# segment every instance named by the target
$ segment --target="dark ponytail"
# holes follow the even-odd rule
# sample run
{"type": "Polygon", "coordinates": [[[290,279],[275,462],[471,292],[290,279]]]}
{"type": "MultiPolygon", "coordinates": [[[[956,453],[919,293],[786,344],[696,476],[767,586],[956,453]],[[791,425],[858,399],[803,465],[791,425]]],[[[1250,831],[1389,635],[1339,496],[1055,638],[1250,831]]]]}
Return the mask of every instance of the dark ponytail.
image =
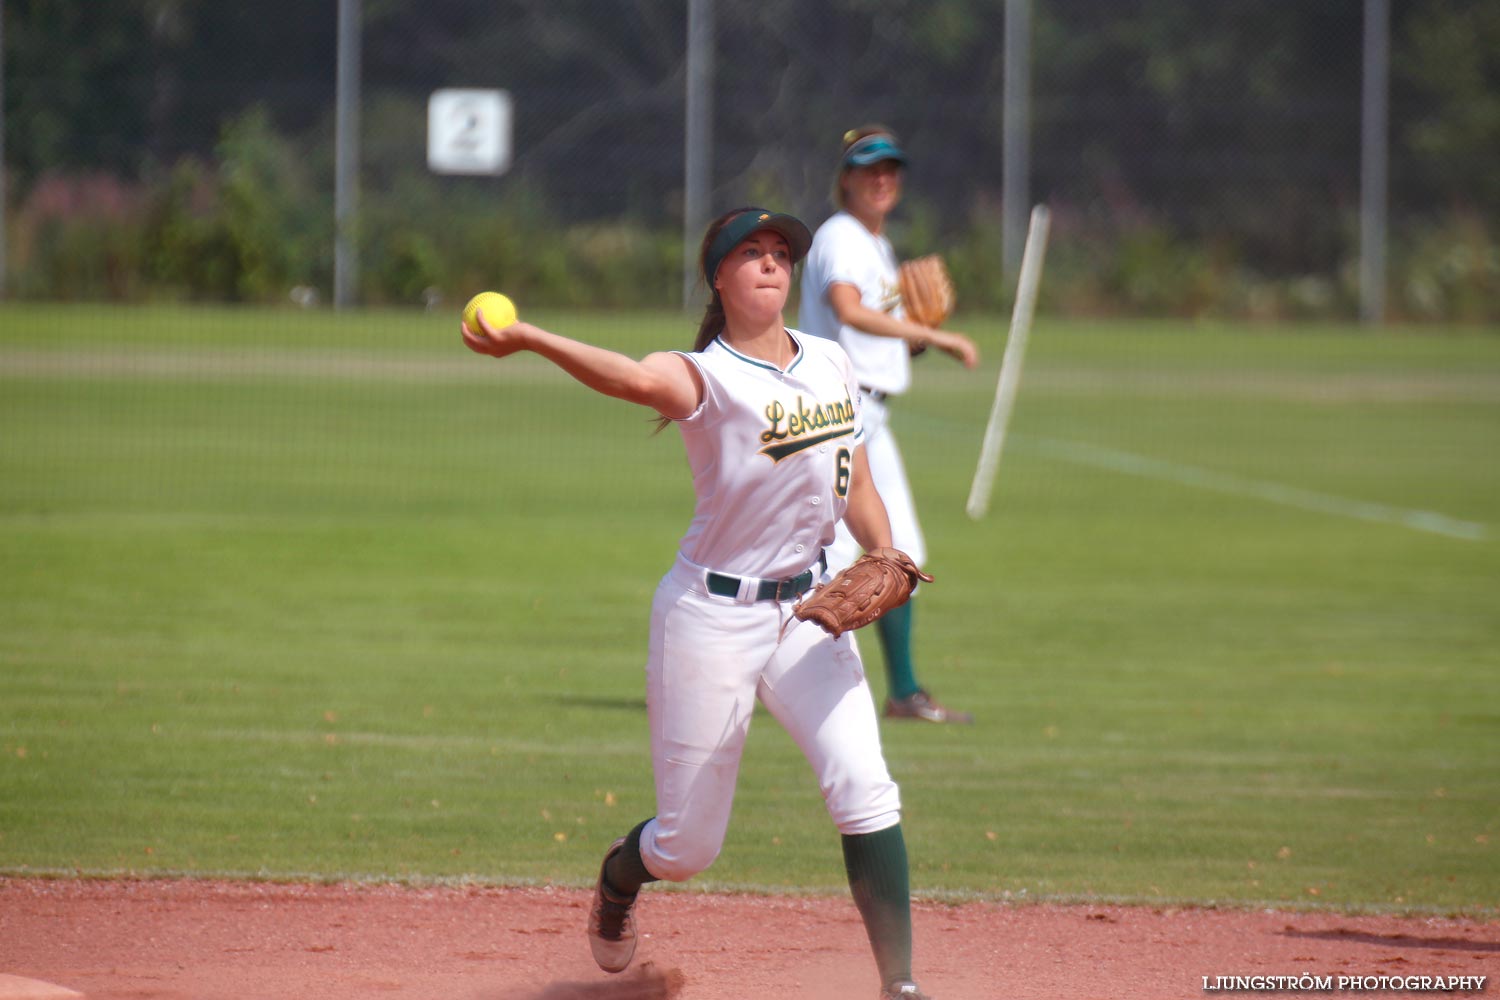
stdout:
{"type": "MultiPolygon", "coordinates": [[[[722,302],[717,291],[713,286],[713,276],[706,275],[706,260],[710,246],[729,221],[746,211],[749,207],[740,207],[725,213],[711,222],[700,245],[698,268],[700,278],[708,289],[710,297],[701,320],[692,349],[692,353],[700,353],[725,331],[727,322],[722,302]]],[[[658,433],[672,422],[670,418],[662,417],[657,422],[656,429],[658,433]]]]}
{"type": "Polygon", "coordinates": [[[744,206],[727,211],[710,223],[700,245],[698,268],[700,278],[708,289],[710,297],[700,324],[693,348],[693,352],[701,352],[717,337],[724,332],[727,323],[722,303],[717,291],[713,286],[714,276],[706,273],[707,259],[709,250],[715,239],[729,222],[746,211],[751,210],[749,206],[744,206]]]}
{"type": "Polygon", "coordinates": [[[715,340],[725,330],[727,322],[722,303],[716,291],[711,290],[711,296],[699,326],[692,350],[695,353],[701,352],[715,340]]]}

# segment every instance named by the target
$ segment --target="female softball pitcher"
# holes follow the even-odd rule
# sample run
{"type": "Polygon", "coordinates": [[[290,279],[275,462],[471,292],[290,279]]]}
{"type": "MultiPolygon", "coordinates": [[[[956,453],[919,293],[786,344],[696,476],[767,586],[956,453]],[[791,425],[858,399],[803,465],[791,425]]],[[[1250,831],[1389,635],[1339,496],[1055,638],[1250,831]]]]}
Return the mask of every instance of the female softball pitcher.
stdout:
{"type": "MultiPolygon", "coordinates": [[[[898,261],[885,231],[887,217],[900,201],[906,156],[890,129],[875,124],[846,133],[833,196],[840,209],[817,229],[801,278],[800,328],[809,334],[841,343],[851,360],[858,380],[868,462],[875,485],[889,513],[895,547],[908,553],[920,566],[926,559],[925,543],[900,451],[888,423],[887,399],[904,393],[911,384],[911,356],[930,345],[953,356],[969,369],[978,365],[977,349],[969,338],[957,332],[929,329],[906,320],[900,296],[898,261]]],[[[912,652],[915,598],[876,622],[884,654],[888,684],[884,715],[942,723],[972,723],[971,714],[950,710],[933,698],[917,680],[912,652]]],[[[859,538],[842,525],[829,552],[830,567],[837,572],[859,557],[859,538]]]]}
{"type": "Polygon", "coordinates": [[[792,615],[793,602],[825,574],[822,554],[841,519],[866,549],[891,546],[890,522],[865,461],[858,386],[849,358],[837,344],[788,330],[782,317],[795,266],[813,242],[807,227],[792,216],[744,207],[711,223],[700,249],[700,266],[712,294],[692,352],[658,352],[638,361],[519,322],[502,329],[461,327],[465,344],[475,352],[501,357],[523,350],[537,352],[597,392],[651,408],[681,430],[696,492],[695,512],[674,563],[659,584],[653,601],[646,676],[657,813],[610,846],[602,863],[586,930],[594,958],[605,972],[622,972],[631,962],[638,941],[632,911],[642,884],[659,880],[686,881],[716,860],[726,832],[742,753],[757,698],[792,736],[815,772],[830,815],[841,835],[848,879],[877,961],[883,999],[927,1000],[912,979],[909,877],[897,789],[882,757],[876,712],[856,648],[847,633],[838,638],[792,615]]]}

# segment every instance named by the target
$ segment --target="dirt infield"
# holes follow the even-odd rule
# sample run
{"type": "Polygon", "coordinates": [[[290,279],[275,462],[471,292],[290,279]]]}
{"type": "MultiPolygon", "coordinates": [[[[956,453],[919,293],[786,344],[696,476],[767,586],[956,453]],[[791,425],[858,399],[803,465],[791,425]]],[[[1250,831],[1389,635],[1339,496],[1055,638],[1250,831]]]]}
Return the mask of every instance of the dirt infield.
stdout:
{"type": "MultiPolygon", "coordinates": [[[[648,890],[640,914],[643,939],[636,969],[610,977],[594,968],[582,935],[588,894],[575,889],[415,888],[387,885],[294,885],[186,880],[115,881],[0,879],[0,975],[57,984],[97,1000],[253,1000],[383,998],[402,1000],[742,1000],[758,997],[873,1000],[878,988],[860,923],[846,899],[737,896],[648,890]]],[[[1500,995],[1500,920],[1409,919],[1275,911],[1127,907],[919,903],[914,910],[919,979],[936,1000],[1061,1000],[1067,998],[1146,1000],[1233,995],[1500,995]],[[1481,990],[1452,989],[1447,977],[1488,977],[1481,990]],[[1274,982],[1249,980],[1253,976],[1304,977],[1302,990],[1274,982]],[[1360,988],[1339,989],[1340,977],[1356,977],[1360,988]],[[1332,988],[1307,990],[1325,976],[1332,988]]]]}

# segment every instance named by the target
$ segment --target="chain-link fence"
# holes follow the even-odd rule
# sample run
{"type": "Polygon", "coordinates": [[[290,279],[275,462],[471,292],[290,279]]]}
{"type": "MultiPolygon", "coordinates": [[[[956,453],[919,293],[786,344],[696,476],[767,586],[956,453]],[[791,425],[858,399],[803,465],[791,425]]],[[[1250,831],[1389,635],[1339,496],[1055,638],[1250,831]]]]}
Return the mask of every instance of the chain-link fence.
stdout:
{"type": "MultiPolygon", "coordinates": [[[[1044,307],[1091,314],[1354,317],[1359,306],[1363,1],[1036,0],[1031,19],[1028,191],[1055,213],[1044,307]]],[[[688,0],[452,0],[439,4],[363,0],[357,211],[358,299],[367,304],[416,304],[499,283],[536,302],[581,305],[672,305],[682,297],[688,0]],[[490,178],[437,175],[426,164],[429,95],[446,87],[501,88],[514,102],[513,158],[507,172],[490,178]]],[[[327,302],[333,283],[337,5],[268,0],[255,6],[164,0],[87,4],[8,0],[5,6],[6,263],[12,296],[285,300],[292,289],[327,302]]],[[[968,305],[1003,307],[1011,284],[1002,278],[1005,96],[1005,0],[766,0],[752,5],[713,3],[710,207],[766,202],[818,222],[827,212],[840,134],[856,124],[883,121],[901,135],[913,160],[894,238],[902,252],[945,252],[968,305]]],[[[1500,314],[1500,180],[1491,163],[1500,144],[1500,8],[1485,0],[1394,0],[1390,9],[1388,311],[1397,319],[1494,321],[1500,314]]]]}

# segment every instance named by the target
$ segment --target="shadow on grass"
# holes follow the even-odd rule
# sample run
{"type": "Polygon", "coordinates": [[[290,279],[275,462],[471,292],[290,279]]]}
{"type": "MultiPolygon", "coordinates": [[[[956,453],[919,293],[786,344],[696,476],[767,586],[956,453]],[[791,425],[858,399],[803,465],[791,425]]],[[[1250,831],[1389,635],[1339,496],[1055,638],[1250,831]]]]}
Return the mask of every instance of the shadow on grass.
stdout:
{"type": "Polygon", "coordinates": [[[560,694],[550,700],[565,706],[607,710],[641,712],[647,710],[644,698],[607,697],[565,694],[560,694]]]}

